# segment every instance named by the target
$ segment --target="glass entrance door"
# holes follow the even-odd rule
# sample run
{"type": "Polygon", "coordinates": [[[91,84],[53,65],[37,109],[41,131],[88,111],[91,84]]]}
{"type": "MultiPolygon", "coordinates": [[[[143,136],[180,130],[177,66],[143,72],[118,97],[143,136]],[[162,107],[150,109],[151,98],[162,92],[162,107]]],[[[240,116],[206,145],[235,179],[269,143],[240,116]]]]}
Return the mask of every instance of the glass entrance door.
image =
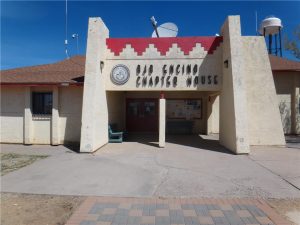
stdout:
{"type": "Polygon", "coordinates": [[[158,132],[158,99],[126,99],[126,128],[128,132],[158,132]]]}

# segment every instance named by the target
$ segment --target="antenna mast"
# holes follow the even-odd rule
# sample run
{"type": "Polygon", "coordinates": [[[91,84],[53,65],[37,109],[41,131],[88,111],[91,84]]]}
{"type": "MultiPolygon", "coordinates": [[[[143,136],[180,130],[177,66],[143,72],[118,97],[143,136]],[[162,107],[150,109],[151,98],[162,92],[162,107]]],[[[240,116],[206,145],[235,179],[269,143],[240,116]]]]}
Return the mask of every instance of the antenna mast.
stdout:
{"type": "Polygon", "coordinates": [[[170,22],[164,23],[159,26],[157,26],[157,22],[154,17],[153,15],[150,19],[152,23],[154,30],[152,34],[152,38],[158,37],[156,38],[163,37],[176,37],[178,33],[178,28],[176,24],[170,22]]]}
{"type": "Polygon", "coordinates": [[[67,8],[68,4],[67,5],[67,0],[65,2],[65,52],[67,59],[69,59],[68,50],[68,38],[67,40],[68,36],[68,29],[67,31],[68,23],[68,12],[67,8]]]}
{"type": "Polygon", "coordinates": [[[157,37],[159,37],[159,35],[157,29],[157,22],[154,17],[153,15],[150,19],[152,23],[154,29],[157,37]]]}
{"type": "Polygon", "coordinates": [[[256,22],[256,29],[255,32],[257,36],[258,34],[258,23],[257,25],[258,22],[257,11],[255,11],[255,16],[256,20],[255,24],[256,22]]]}

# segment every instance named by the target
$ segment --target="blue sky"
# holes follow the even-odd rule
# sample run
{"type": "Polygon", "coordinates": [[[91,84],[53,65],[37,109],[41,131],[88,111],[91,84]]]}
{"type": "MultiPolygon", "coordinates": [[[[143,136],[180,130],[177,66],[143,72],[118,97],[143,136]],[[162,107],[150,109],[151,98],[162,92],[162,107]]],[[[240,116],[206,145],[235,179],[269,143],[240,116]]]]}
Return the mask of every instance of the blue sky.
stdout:
{"type": "MultiPolygon", "coordinates": [[[[255,1],[247,2],[243,1],[225,2],[226,1],[216,2],[193,1],[191,2],[170,1],[164,2],[160,1],[150,2],[141,1],[129,2],[124,1],[120,2],[88,1],[68,1],[68,28],[69,52],[71,56],[76,54],[76,41],[71,38],[72,33],[79,33],[79,54],[85,54],[88,17],[102,17],[110,31],[110,37],[150,37],[153,30],[150,21],[150,17],[154,15],[159,24],[172,21],[179,27],[179,36],[206,36],[215,35],[219,30],[227,15],[241,15],[242,35],[255,35],[255,11],[258,12],[258,22],[270,15],[274,15],[282,19],[284,27],[283,31],[283,35],[291,35],[292,31],[300,22],[300,2],[274,1],[261,2],[255,1]]],[[[25,1],[1,1],[1,69],[5,69],[56,62],[65,58],[64,46],[65,32],[65,1],[35,1],[31,2],[25,1]]],[[[284,51],[284,57],[295,59],[290,53],[284,51]]]]}

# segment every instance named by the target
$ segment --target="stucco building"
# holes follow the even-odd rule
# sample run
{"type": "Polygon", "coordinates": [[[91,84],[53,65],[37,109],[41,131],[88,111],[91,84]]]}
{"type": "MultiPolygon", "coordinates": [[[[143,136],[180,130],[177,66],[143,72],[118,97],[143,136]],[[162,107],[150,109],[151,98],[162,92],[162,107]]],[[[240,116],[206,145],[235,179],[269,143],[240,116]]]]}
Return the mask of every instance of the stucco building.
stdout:
{"type": "Polygon", "coordinates": [[[276,90],[279,103],[279,107],[284,131],[285,134],[300,134],[300,98],[299,94],[300,80],[300,62],[296,62],[270,55],[270,59],[275,85],[276,90]]]}
{"type": "Polygon", "coordinates": [[[220,36],[216,37],[138,38],[109,38],[109,30],[100,18],[89,18],[87,49],[86,56],[76,56],[57,63],[1,71],[1,143],[46,144],[56,145],[77,142],[80,142],[80,152],[93,152],[108,143],[108,123],[119,129],[134,133],[159,133],[159,147],[165,147],[165,134],[199,134],[220,133],[220,143],[235,153],[249,153],[249,145],[285,145],[284,133],[300,134],[299,117],[300,63],[268,55],[264,38],[257,36],[242,36],[239,16],[229,16],[221,27],[220,36]]]}

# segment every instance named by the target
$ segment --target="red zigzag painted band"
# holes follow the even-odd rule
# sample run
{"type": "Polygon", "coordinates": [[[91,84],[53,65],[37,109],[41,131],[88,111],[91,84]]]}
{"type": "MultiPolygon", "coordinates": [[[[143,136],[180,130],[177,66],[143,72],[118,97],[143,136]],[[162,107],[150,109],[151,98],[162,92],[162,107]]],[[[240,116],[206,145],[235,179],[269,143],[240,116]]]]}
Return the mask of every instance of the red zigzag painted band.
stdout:
{"type": "Polygon", "coordinates": [[[184,55],[189,55],[190,51],[196,46],[196,43],[200,43],[204,50],[208,52],[208,54],[212,54],[220,44],[223,40],[223,37],[213,37],[179,37],[157,38],[107,38],[106,40],[107,48],[113,52],[115,56],[118,56],[126,46],[126,44],[130,44],[135,51],[136,51],[138,55],[142,55],[145,51],[149,44],[153,44],[162,55],[166,55],[166,53],[172,46],[175,42],[184,53],[184,55]]]}

